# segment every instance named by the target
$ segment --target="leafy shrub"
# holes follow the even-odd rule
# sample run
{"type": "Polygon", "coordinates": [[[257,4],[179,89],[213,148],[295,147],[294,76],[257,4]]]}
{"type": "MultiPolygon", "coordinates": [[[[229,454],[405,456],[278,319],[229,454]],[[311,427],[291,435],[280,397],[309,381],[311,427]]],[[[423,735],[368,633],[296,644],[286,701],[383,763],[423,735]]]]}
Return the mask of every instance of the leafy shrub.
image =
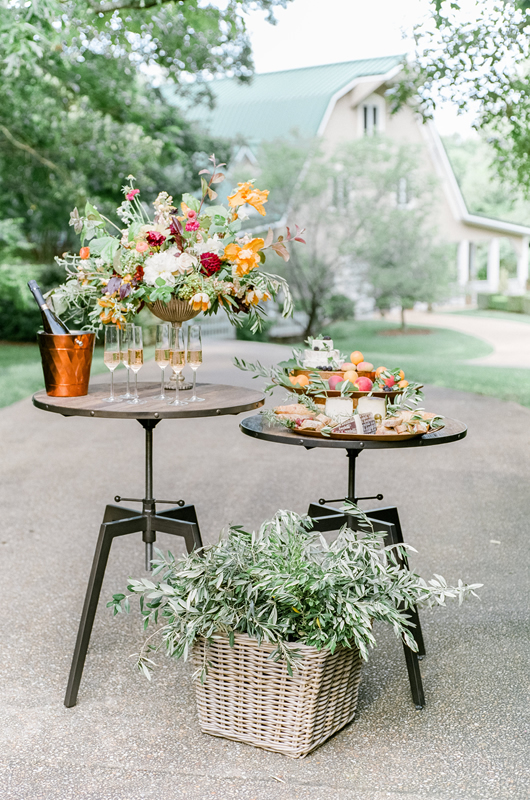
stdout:
{"type": "MultiPolygon", "coordinates": [[[[440,575],[428,583],[403,565],[401,558],[406,552],[406,546],[385,546],[382,534],[374,532],[363,511],[350,505],[347,512],[358,518],[362,531],[354,532],[345,526],[330,546],[320,534],[313,532],[311,520],[288,511],[280,511],[256,532],[250,533],[235,525],[215,544],[176,560],[170,552],[166,559],[159,550],[154,572],[163,575],[158,584],[146,579],[129,581],[128,591],[139,595],[145,629],[161,617],[166,624],[152,636],[160,634],[169,655],[186,659],[197,637],[209,638],[216,633],[228,634],[232,646],[236,632],[277,645],[271,656],[274,660],[284,659],[291,674],[296,652],[296,643],[334,650],[339,644],[346,647],[357,646],[364,660],[375,643],[372,627],[373,620],[387,621],[412,649],[417,650],[406,611],[413,605],[443,605],[446,598],[458,598],[460,602],[480,585],[449,587],[440,575]]],[[[148,677],[153,662],[147,656],[156,647],[149,637],[139,655],[138,665],[148,677]]],[[[108,604],[116,613],[129,610],[129,599],[123,594],[115,594],[108,604]]]]}

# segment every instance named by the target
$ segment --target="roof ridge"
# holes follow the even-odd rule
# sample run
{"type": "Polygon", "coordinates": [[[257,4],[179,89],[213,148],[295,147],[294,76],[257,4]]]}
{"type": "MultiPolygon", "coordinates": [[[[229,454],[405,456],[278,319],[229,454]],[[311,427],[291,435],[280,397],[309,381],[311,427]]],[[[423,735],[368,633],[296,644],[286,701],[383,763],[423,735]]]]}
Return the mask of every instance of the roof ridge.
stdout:
{"type": "MultiPolygon", "coordinates": [[[[386,59],[392,59],[396,60],[405,58],[407,54],[402,53],[393,55],[381,56],[337,62],[326,63],[301,67],[293,68],[285,70],[275,70],[264,72],[256,72],[249,77],[251,81],[253,77],[257,77],[297,72],[306,71],[328,67],[333,67],[350,65],[386,59]]],[[[237,76],[213,78],[212,81],[218,82],[227,81],[233,81],[237,76]]]]}

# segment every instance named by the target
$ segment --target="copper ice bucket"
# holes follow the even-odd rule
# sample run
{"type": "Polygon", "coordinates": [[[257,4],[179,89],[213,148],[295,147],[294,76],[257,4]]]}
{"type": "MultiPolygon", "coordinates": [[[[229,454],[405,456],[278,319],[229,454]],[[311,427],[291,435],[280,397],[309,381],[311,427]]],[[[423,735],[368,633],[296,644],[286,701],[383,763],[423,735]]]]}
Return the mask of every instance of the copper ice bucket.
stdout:
{"type": "Polygon", "coordinates": [[[46,391],[48,395],[63,397],[85,396],[88,392],[91,363],[95,341],[95,333],[72,333],[59,335],[44,333],[38,333],[38,341],[41,355],[46,391]]]}

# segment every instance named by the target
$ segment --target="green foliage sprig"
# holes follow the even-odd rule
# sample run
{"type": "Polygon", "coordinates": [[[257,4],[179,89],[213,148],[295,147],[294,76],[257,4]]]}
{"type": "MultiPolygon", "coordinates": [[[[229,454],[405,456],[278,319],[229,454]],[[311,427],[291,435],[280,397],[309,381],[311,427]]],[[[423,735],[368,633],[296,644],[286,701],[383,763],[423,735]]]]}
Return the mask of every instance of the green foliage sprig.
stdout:
{"type": "MultiPolygon", "coordinates": [[[[428,583],[402,564],[407,545],[386,546],[382,535],[374,531],[366,516],[358,507],[348,504],[346,510],[360,530],[356,533],[345,526],[330,546],[321,535],[313,531],[311,520],[289,511],[280,511],[252,534],[237,526],[230,527],[217,543],[178,559],[169,552],[167,558],[158,550],[154,573],[161,576],[159,581],[129,579],[128,591],[139,596],[144,629],[160,620],[164,623],[156,633],[162,639],[158,647],[148,638],[137,658],[137,666],[149,678],[153,664],[149,654],[163,644],[169,656],[187,659],[197,638],[225,634],[233,645],[235,633],[245,633],[259,642],[266,641],[277,645],[270,658],[285,661],[290,675],[296,665],[297,643],[333,650],[338,646],[357,647],[365,660],[368,656],[368,648],[376,645],[371,623],[376,619],[390,623],[397,635],[416,651],[407,610],[413,605],[444,605],[447,598],[458,598],[459,602],[479,588],[480,584],[450,586],[438,575],[428,583]]],[[[129,610],[129,598],[120,592],[107,604],[115,614],[129,610]]],[[[202,681],[207,673],[206,663],[200,672],[202,681]]]]}

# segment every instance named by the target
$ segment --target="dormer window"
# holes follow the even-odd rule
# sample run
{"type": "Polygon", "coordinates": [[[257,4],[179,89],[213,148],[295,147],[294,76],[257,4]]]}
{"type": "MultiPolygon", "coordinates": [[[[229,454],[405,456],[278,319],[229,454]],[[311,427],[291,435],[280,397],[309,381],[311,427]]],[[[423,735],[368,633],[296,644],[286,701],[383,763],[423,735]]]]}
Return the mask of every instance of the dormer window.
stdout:
{"type": "Polygon", "coordinates": [[[370,136],[377,132],[379,128],[379,110],[376,104],[365,104],[363,107],[363,126],[364,134],[370,136]]]}

